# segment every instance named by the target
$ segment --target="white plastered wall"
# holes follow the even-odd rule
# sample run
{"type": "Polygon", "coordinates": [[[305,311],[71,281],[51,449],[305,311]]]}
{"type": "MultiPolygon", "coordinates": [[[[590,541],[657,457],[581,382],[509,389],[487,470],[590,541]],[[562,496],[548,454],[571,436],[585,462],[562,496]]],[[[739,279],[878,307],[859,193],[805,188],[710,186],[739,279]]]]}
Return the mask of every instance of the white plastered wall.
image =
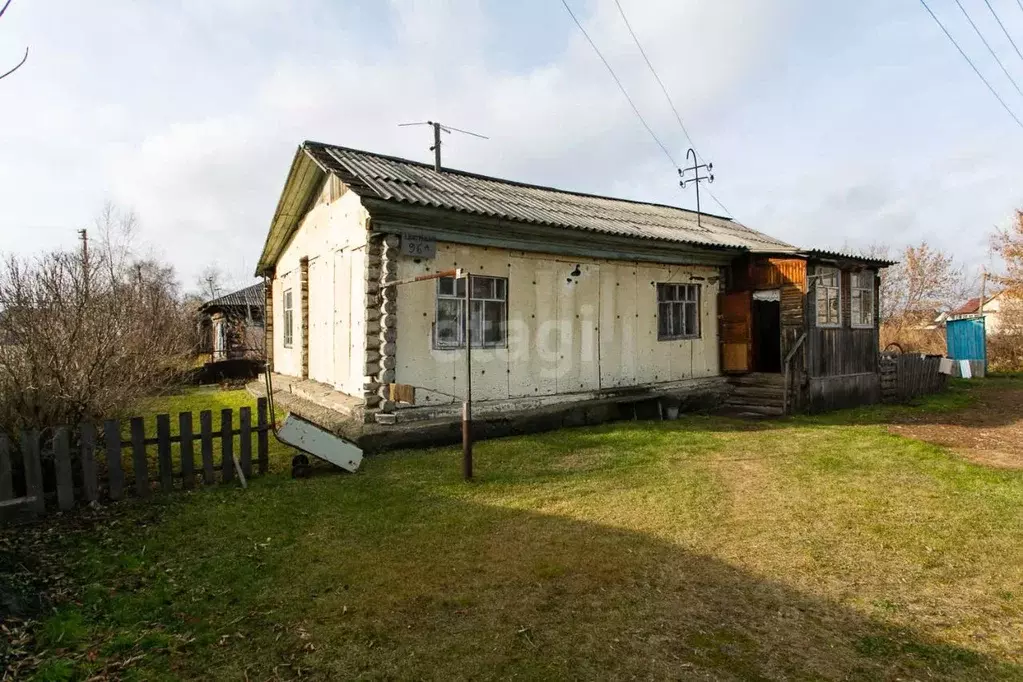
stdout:
{"type": "Polygon", "coordinates": [[[308,212],[276,263],[276,273],[273,282],[274,346],[274,371],[286,375],[301,376],[302,337],[300,263],[302,257],[309,257],[309,378],[329,385],[348,394],[361,397],[365,351],[365,253],[368,215],[356,194],[349,191],[330,202],[326,186],[317,205],[308,212]],[[284,347],[283,294],[289,287],[293,293],[293,342],[290,347],[284,347]]]}
{"type": "MultiPolygon", "coordinates": [[[[508,348],[472,348],[473,399],[486,400],[567,394],[715,376],[719,375],[717,315],[718,268],[711,266],[671,266],[649,263],[568,258],[494,248],[438,243],[436,259],[415,261],[403,256],[399,263],[399,279],[460,267],[470,269],[473,274],[508,278],[508,348]],[[701,284],[700,339],[662,341],[657,340],[656,284],[664,282],[701,284]]],[[[435,320],[436,280],[403,285],[399,290],[395,381],[417,386],[416,405],[446,403],[459,400],[465,389],[465,350],[434,350],[432,333],[435,320]]]]}

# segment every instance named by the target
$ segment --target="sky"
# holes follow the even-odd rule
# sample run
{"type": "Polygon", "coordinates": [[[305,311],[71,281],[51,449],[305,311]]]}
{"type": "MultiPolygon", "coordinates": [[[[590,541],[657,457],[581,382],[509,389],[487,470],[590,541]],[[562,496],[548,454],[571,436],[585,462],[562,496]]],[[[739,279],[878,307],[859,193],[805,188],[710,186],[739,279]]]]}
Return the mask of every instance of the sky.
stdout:
{"type": "MultiPolygon", "coordinates": [[[[199,273],[212,264],[228,274],[227,287],[248,285],[298,144],[309,139],[429,161],[430,130],[399,123],[436,120],[490,137],[447,136],[443,152],[446,166],[561,188],[694,208],[694,190],[679,188],[676,168],[690,146],[611,0],[567,0],[673,159],[652,140],[559,0],[92,0],[15,0],[0,21],[0,73],[31,49],[27,65],[0,83],[0,253],[28,255],[77,245],[77,229],[89,226],[107,201],[137,213],[146,249],[173,264],[184,287],[196,290],[199,273]]],[[[927,239],[974,268],[990,262],[987,235],[1023,207],[1023,129],[1001,107],[917,0],[619,0],[701,154],[714,165],[713,193],[741,223],[800,246],[839,249],[885,243],[895,249],[927,239]]],[[[1023,119],[1023,101],[952,0],[927,1],[1017,116],[1023,119]]],[[[1002,32],[983,0],[960,0],[1014,79],[1023,85],[1023,60],[1002,32]]],[[[989,0],[1017,44],[1023,48],[1023,7],[1015,0],[989,0]]],[[[704,211],[724,212],[703,194],[704,211]]]]}

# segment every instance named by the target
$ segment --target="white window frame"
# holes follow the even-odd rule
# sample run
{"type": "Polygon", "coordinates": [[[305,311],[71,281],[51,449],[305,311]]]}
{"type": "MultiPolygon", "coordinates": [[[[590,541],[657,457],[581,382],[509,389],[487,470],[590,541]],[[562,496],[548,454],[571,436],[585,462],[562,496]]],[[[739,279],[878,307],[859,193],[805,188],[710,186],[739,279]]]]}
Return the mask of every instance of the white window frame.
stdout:
{"type": "Polygon", "coordinates": [[[850,303],[851,313],[851,326],[855,328],[868,329],[875,327],[875,275],[873,271],[863,269],[863,271],[851,273],[851,299],[850,303]],[[863,304],[866,300],[868,317],[866,322],[861,321],[863,316],[863,304]]]}
{"type": "Polygon", "coordinates": [[[294,310],[293,303],[293,291],[291,287],[283,291],[282,298],[283,347],[290,348],[293,346],[293,314],[294,310]]]}
{"type": "Polygon", "coordinates": [[[669,341],[701,338],[701,311],[702,293],[700,284],[658,283],[656,287],[657,309],[657,341],[669,341]],[[681,328],[680,333],[671,332],[666,334],[662,334],[662,320],[667,319],[667,325],[669,329],[675,329],[674,321],[680,314],[681,328]],[[695,310],[694,319],[695,329],[691,330],[686,327],[686,309],[691,307],[695,310]]]}
{"type": "MultiPolygon", "coordinates": [[[[508,278],[477,275],[472,275],[468,277],[472,292],[472,313],[470,334],[473,348],[507,348],[508,340],[508,278]],[[496,310],[500,319],[497,329],[497,339],[487,340],[487,332],[492,331],[486,316],[486,310],[496,310]]],[[[437,350],[456,350],[465,348],[465,294],[466,278],[442,277],[437,280],[436,290],[435,317],[433,333],[433,347],[437,350]],[[456,306],[454,333],[454,340],[442,339],[439,332],[441,326],[442,306],[456,306]]]]}
{"type": "Polygon", "coordinates": [[[842,324],[842,297],[841,284],[842,280],[840,268],[832,266],[817,266],[815,276],[815,318],[816,326],[820,328],[840,328],[842,324]],[[837,319],[832,323],[827,317],[822,323],[821,310],[822,299],[827,302],[832,295],[836,297],[837,319]],[[825,284],[825,276],[833,273],[835,278],[835,284],[825,284]]]}

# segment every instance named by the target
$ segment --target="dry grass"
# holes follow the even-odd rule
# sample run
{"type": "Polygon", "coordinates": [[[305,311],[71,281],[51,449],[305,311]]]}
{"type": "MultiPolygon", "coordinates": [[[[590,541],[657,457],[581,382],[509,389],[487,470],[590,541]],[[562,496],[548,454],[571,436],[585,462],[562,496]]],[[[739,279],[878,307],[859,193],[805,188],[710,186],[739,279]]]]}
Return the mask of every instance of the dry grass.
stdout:
{"type": "Polygon", "coordinates": [[[368,459],[358,476],[325,474],[297,482],[280,475],[258,480],[248,492],[230,489],[175,496],[160,509],[130,508],[54,539],[82,588],[77,602],[62,606],[41,631],[70,634],[38,641],[46,673],[85,676],[131,661],[119,675],[141,679],[407,678],[652,679],[1023,679],[1023,473],[980,467],[935,446],[888,433],[884,422],[908,412],[939,415],[964,403],[961,392],[913,410],[866,409],[819,419],[798,419],[754,425],[698,415],[669,423],[625,423],[488,442],[477,446],[478,483],[461,483],[456,449],[403,452],[368,459]]]}

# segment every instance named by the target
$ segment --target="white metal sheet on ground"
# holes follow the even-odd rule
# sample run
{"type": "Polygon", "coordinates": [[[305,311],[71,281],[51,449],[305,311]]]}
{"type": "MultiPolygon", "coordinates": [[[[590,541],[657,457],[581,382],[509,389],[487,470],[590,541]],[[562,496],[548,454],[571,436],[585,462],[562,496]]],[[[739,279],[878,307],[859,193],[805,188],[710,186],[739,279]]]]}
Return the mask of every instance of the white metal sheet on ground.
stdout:
{"type": "Polygon", "coordinates": [[[355,472],[360,465],[363,457],[363,451],[353,444],[311,423],[293,415],[288,415],[276,435],[281,441],[311,455],[329,462],[350,472],[355,472]]]}

